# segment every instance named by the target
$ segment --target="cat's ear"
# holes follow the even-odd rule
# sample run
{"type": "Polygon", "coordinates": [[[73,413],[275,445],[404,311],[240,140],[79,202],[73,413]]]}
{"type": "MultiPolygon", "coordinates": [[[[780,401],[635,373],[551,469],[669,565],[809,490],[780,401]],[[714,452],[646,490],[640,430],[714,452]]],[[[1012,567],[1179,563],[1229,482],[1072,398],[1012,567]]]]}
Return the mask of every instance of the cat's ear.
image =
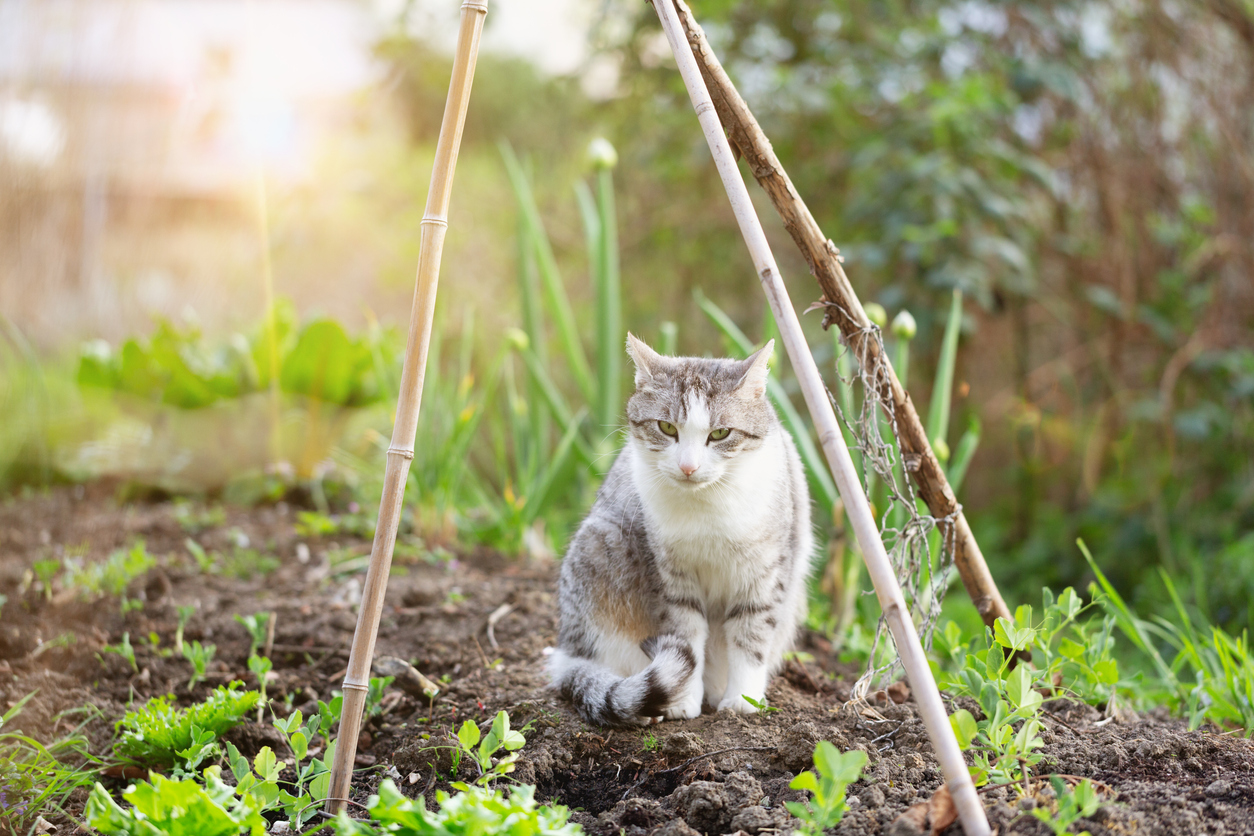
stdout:
{"type": "Polygon", "coordinates": [[[737,394],[745,398],[759,398],[765,393],[770,360],[773,354],[774,340],[772,339],[761,349],[742,362],[741,366],[744,372],[734,388],[737,394]]]}
{"type": "Polygon", "coordinates": [[[627,336],[627,350],[636,367],[635,383],[637,387],[650,380],[659,371],[662,361],[662,357],[645,343],[637,338],[629,332],[627,336]]]}

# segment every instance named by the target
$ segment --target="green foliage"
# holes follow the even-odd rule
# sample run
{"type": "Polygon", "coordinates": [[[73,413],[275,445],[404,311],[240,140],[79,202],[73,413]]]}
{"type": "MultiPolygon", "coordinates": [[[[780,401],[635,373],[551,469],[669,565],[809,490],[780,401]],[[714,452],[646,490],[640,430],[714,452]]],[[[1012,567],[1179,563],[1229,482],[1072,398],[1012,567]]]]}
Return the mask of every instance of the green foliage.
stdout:
{"type": "Polygon", "coordinates": [[[182,653],[192,666],[193,672],[186,689],[190,692],[199,681],[203,680],[206,674],[207,666],[212,659],[216,651],[216,646],[212,644],[202,645],[199,641],[184,644],[182,653]]]}
{"type": "Polygon", "coordinates": [[[741,694],[742,698],[757,710],[760,714],[767,715],[779,711],[778,707],[768,705],[765,699],[759,701],[747,695],[741,694]]]}
{"type": "Polygon", "coordinates": [[[537,805],[534,798],[535,787],[516,784],[508,793],[484,787],[468,787],[453,796],[438,790],[436,794],[437,810],[428,811],[422,798],[417,801],[405,798],[390,779],[384,779],[379,788],[379,794],[368,801],[371,822],[354,821],[342,812],[334,825],[337,836],[378,836],[385,833],[401,836],[442,836],[447,833],[474,836],[577,836],[583,832],[578,824],[569,822],[569,810],[559,805],[537,805]]]}
{"type": "Polygon", "coordinates": [[[68,589],[76,589],[84,600],[92,600],[102,596],[120,597],[123,613],[142,604],[127,598],[126,593],[131,584],[157,565],[157,559],[147,552],[143,541],[139,541],[129,549],[122,549],[112,552],[105,561],[85,563],[79,558],[66,558],[62,585],[68,589]]]}
{"type": "Polygon", "coordinates": [[[245,615],[236,614],[233,619],[247,630],[250,641],[249,656],[255,654],[266,642],[269,621],[271,614],[266,612],[258,612],[245,616],[245,615]]]}
{"type": "Polygon", "coordinates": [[[218,688],[205,700],[186,709],[173,708],[171,696],[153,697],[139,711],[128,711],[117,724],[119,735],[114,747],[115,756],[131,762],[154,767],[166,767],[186,762],[191,758],[201,754],[205,733],[211,733],[215,739],[240,722],[258,705],[259,695],[256,691],[239,691],[237,682],[218,688]]]}
{"type": "MultiPolygon", "coordinates": [[[[0,733],[0,830],[15,833],[25,833],[32,829],[37,816],[48,816],[53,812],[65,814],[65,807],[76,790],[91,785],[95,772],[102,766],[89,750],[89,742],[82,729],[100,713],[96,710],[79,709],[88,715],[86,720],[48,745],[21,733],[0,733]]],[[[0,731],[17,716],[37,692],[31,692],[20,699],[0,717],[0,731]]],[[[74,712],[63,712],[54,718],[58,724],[74,712]]]]}
{"type": "MultiPolygon", "coordinates": [[[[131,338],[116,351],[99,339],[85,345],[80,355],[78,381],[81,386],[99,387],[185,409],[205,408],[219,401],[266,390],[270,386],[269,337],[264,323],[249,336],[238,334],[219,344],[209,344],[195,326],[181,330],[170,321],[160,321],[156,333],[147,339],[131,338]]],[[[290,306],[282,306],[275,312],[280,390],[336,406],[361,406],[382,397],[384,382],[390,380],[391,370],[384,365],[385,346],[395,346],[395,335],[376,330],[352,339],[337,322],[327,319],[314,320],[298,328],[290,306]]]]}
{"type": "MultiPolygon", "coordinates": [[[[1050,779],[1056,801],[1056,809],[1051,810],[1039,807],[1030,810],[1031,814],[1044,823],[1057,836],[1070,833],[1070,828],[1078,819],[1092,816],[1102,804],[1094,785],[1088,778],[1080,781],[1074,789],[1069,788],[1060,776],[1054,775],[1050,779]]],[[[1086,829],[1077,836],[1092,836],[1086,829]]]]}
{"type": "Polygon", "coordinates": [[[468,755],[479,771],[478,783],[485,786],[492,781],[513,771],[518,756],[515,752],[524,746],[526,741],[522,733],[511,729],[508,714],[501,710],[495,717],[489,732],[481,737],[480,729],[472,720],[466,720],[457,733],[457,742],[462,753],[468,755]],[[495,760],[492,757],[502,750],[507,753],[495,760]]]}
{"type": "Polygon", "coordinates": [[[817,772],[805,771],[797,775],[789,785],[792,789],[809,791],[813,796],[807,803],[787,802],[785,808],[802,822],[796,832],[810,836],[820,836],[824,830],[836,826],[848,809],[845,796],[848,785],[858,781],[867,761],[866,753],[858,750],[841,753],[829,741],[819,741],[814,752],[814,762],[817,772]]]}
{"type": "Polygon", "coordinates": [[[233,836],[242,832],[260,836],[266,832],[266,822],[259,813],[261,805],[255,795],[237,796],[234,789],[221,780],[220,767],[210,766],[203,771],[203,784],[187,778],[173,780],[156,773],[150,775],[151,782],[137,783],[127,788],[122,795],[132,805],[126,809],[116,803],[102,785],[96,783],[84,812],[88,825],[106,836],[233,836]]]}
{"type": "Polygon", "coordinates": [[[1091,590],[1095,601],[1101,605],[1132,644],[1150,660],[1163,697],[1172,709],[1185,714],[1192,729],[1206,721],[1243,730],[1247,737],[1254,736],[1254,656],[1250,652],[1248,632],[1244,629],[1239,637],[1234,637],[1215,624],[1198,630],[1166,572],[1159,573],[1174,607],[1176,620],[1155,616],[1147,622],[1136,615],[1098,566],[1082,540],[1076,542],[1097,578],[1091,590]],[[1160,644],[1175,654],[1169,664],[1160,650],[1160,644]]]}
{"type": "Polygon", "coordinates": [[[950,621],[934,638],[935,650],[946,660],[948,671],[938,671],[938,681],[942,688],[980,699],[981,689],[971,674],[993,680],[1003,680],[1009,666],[1004,654],[1010,650],[1031,652],[1035,686],[1055,695],[1064,695],[1093,704],[1104,704],[1114,698],[1121,677],[1115,656],[1114,619],[1108,616],[1102,619],[1082,618],[1097,602],[1084,605],[1074,591],[1068,587],[1056,599],[1049,589],[1042,590],[1043,616],[1037,621],[1032,607],[1025,605],[1016,608],[1014,623],[999,619],[991,632],[986,629],[978,636],[965,642],[957,625],[950,621]]]}
{"type": "Polygon", "coordinates": [[[139,670],[133,647],[130,642],[129,637],[129,632],[124,632],[121,641],[116,645],[105,645],[100,652],[105,653],[116,653],[126,660],[133,671],[138,674],[139,670]]]}

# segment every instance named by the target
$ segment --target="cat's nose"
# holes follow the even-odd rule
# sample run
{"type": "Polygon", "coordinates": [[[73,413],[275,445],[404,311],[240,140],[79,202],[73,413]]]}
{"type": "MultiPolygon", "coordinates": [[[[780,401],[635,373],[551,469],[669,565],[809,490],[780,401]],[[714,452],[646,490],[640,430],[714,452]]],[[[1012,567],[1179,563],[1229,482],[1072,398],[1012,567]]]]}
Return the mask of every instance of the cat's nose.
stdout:
{"type": "Polygon", "coordinates": [[[685,476],[690,477],[698,470],[699,464],[692,462],[683,462],[679,465],[681,470],[685,476]]]}

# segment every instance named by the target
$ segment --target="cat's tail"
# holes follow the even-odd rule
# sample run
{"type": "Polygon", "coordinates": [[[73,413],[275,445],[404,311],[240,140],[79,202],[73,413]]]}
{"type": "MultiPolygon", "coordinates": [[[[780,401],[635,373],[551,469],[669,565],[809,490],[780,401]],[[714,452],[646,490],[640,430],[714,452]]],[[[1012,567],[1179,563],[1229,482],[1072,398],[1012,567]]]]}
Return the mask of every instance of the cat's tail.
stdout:
{"type": "Polygon", "coordinates": [[[688,643],[671,634],[649,638],[641,643],[641,648],[651,659],[650,664],[640,672],[627,677],[620,676],[594,660],[572,655],[560,649],[553,651],[548,665],[553,684],[563,696],[571,700],[579,714],[589,723],[608,726],[641,725],[661,717],[667,707],[678,700],[696,667],[694,652],[688,643]]]}

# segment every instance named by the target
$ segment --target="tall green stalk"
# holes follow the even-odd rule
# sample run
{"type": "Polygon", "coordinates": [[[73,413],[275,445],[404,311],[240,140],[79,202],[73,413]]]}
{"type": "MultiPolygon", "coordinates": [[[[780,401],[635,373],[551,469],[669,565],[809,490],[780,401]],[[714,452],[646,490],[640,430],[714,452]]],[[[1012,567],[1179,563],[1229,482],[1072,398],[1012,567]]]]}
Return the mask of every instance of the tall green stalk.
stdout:
{"type": "Polygon", "coordinates": [[[930,405],[927,432],[938,458],[943,463],[950,459],[947,439],[955,365],[962,317],[962,290],[954,289],[930,405]]]}

